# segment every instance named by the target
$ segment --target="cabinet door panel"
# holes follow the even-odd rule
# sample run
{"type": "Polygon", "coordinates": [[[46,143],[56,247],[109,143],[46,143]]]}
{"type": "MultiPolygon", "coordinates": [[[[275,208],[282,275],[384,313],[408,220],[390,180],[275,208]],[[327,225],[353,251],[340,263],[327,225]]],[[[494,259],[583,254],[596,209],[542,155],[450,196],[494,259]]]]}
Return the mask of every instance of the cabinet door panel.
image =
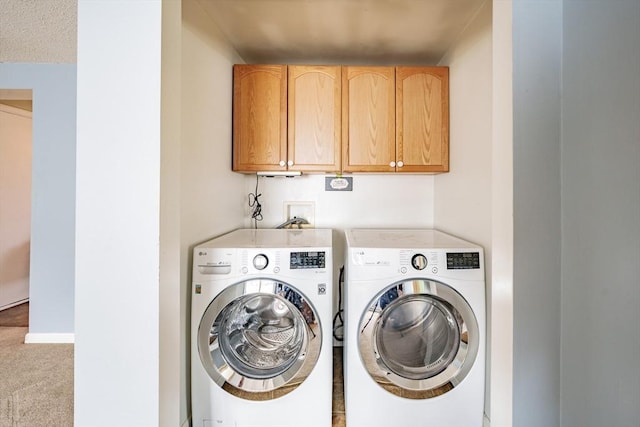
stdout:
{"type": "Polygon", "coordinates": [[[289,166],[289,170],[314,171],[322,171],[331,172],[340,170],[341,122],[341,66],[314,66],[290,65],[288,72],[288,158],[293,164],[289,166]]]}
{"type": "Polygon", "coordinates": [[[348,172],[386,172],[395,170],[395,129],[394,125],[395,115],[395,67],[343,67],[343,82],[342,86],[343,96],[343,171],[348,172]]]}
{"type": "Polygon", "coordinates": [[[448,67],[397,67],[396,79],[397,91],[397,112],[396,123],[397,159],[404,164],[396,170],[399,172],[446,172],[449,168],[449,110],[448,67]]]}
{"type": "Polygon", "coordinates": [[[280,165],[281,160],[286,162],[286,100],[287,92],[286,65],[248,65],[240,64],[234,66],[234,83],[233,128],[234,132],[233,151],[233,170],[243,172],[277,170],[286,170],[286,165],[280,165]]]}

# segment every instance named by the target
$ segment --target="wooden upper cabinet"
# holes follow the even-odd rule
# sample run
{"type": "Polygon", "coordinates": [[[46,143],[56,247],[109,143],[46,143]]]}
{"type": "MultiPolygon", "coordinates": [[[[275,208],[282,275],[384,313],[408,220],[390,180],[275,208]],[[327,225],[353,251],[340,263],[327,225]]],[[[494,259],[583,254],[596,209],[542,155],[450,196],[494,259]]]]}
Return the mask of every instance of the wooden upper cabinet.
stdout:
{"type": "Polygon", "coordinates": [[[396,137],[397,151],[396,155],[398,172],[448,172],[449,165],[449,69],[445,67],[396,67],[396,137]]]}
{"type": "Polygon", "coordinates": [[[255,65],[235,64],[233,70],[234,75],[233,112],[233,170],[242,172],[261,171],[275,171],[286,170],[287,150],[287,65],[255,65]]]}
{"type": "Polygon", "coordinates": [[[331,172],[340,171],[341,141],[341,66],[322,66],[288,65],[288,169],[293,170],[323,172],[331,172]]]}
{"type": "Polygon", "coordinates": [[[401,172],[430,173],[447,172],[449,168],[449,72],[448,67],[413,67],[286,65],[254,65],[238,64],[234,66],[233,143],[233,170],[240,172],[272,171],[333,172],[401,172]]]}
{"type": "Polygon", "coordinates": [[[343,108],[342,131],[342,145],[343,149],[342,166],[344,172],[393,172],[395,168],[395,67],[342,66],[342,90],[343,108]]]}

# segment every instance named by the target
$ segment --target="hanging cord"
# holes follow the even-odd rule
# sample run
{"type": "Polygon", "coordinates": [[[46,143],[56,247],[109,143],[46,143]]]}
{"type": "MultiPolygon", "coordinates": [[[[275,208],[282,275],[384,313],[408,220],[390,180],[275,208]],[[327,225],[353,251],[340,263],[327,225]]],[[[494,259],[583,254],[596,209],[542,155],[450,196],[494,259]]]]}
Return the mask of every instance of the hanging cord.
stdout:
{"type": "Polygon", "coordinates": [[[371,315],[365,324],[362,328],[360,332],[360,334],[362,334],[373,318],[375,311],[378,306],[378,302],[376,302],[376,306],[374,308],[370,308],[371,312],[371,315]]]}
{"type": "Polygon", "coordinates": [[[344,339],[344,324],[342,302],[342,286],[344,278],[344,265],[340,269],[339,278],[338,301],[338,309],[336,314],[333,319],[333,336],[336,341],[342,342],[344,339]],[[338,334],[338,330],[342,330],[341,332],[342,333],[338,334]]]}
{"type": "Polygon", "coordinates": [[[257,229],[257,222],[262,220],[263,218],[261,211],[262,207],[258,199],[262,195],[258,193],[258,183],[259,177],[256,173],[256,185],[254,193],[249,193],[248,197],[249,199],[248,203],[250,208],[252,208],[252,213],[251,217],[254,221],[254,228],[257,229]]]}

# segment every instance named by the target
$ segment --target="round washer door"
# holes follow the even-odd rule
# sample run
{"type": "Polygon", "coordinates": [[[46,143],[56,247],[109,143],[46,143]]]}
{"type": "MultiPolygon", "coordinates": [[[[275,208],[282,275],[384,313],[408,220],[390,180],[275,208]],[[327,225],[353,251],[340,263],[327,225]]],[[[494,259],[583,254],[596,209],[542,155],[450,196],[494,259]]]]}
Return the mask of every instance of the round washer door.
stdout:
{"type": "Polygon", "coordinates": [[[407,398],[424,399],[444,394],[458,385],[468,374],[477,356],[480,336],[477,321],[472,309],[464,298],[452,288],[438,281],[417,279],[400,282],[387,287],[374,298],[363,314],[359,326],[358,346],[362,363],[374,381],[391,393],[407,398]]]}
{"type": "Polygon", "coordinates": [[[308,299],[291,285],[268,279],[258,279],[241,282],[228,287],[214,298],[205,311],[198,329],[198,348],[200,359],[206,371],[214,382],[231,394],[250,400],[267,400],[282,396],[292,391],[304,381],[315,365],[320,354],[322,338],[318,315],[308,299]]]}

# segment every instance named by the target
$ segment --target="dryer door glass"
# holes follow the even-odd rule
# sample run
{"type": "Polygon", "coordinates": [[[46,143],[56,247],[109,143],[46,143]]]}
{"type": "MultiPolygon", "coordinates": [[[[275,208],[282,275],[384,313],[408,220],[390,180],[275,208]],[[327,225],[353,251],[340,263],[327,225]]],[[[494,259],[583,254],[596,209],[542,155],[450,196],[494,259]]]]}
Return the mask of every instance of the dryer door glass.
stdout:
{"type": "Polygon", "coordinates": [[[455,290],[443,283],[432,280],[416,279],[392,284],[377,295],[367,307],[361,318],[358,339],[358,347],[363,365],[373,379],[381,386],[390,392],[406,398],[423,399],[443,394],[460,384],[469,372],[476,358],[480,342],[477,320],[467,301],[455,290]]]}
{"type": "Polygon", "coordinates": [[[382,313],[374,331],[376,347],[385,365],[398,375],[411,379],[419,380],[433,377],[443,371],[454,359],[458,351],[460,340],[460,330],[454,314],[454,309],[447,303],[428,295],[412,295],[405,298],[400,298],[386,308],[382,313]]]}
{"type": "Polygon", "coordinates": [[[288,284],[267,279],[255,279],[231,285],[214,298],[205,311],[198,329],[198,351],[204,368],[215,383],[230,393],[242,398],[252,400],[266,400],[281,396],[293,390],[303,382],[313,369],[320,354],[322,339],[321,327],[316,310],[307,298],[294,287],[288,284]],[[272,392],[278,390],[277,396],[272,392]]]}

